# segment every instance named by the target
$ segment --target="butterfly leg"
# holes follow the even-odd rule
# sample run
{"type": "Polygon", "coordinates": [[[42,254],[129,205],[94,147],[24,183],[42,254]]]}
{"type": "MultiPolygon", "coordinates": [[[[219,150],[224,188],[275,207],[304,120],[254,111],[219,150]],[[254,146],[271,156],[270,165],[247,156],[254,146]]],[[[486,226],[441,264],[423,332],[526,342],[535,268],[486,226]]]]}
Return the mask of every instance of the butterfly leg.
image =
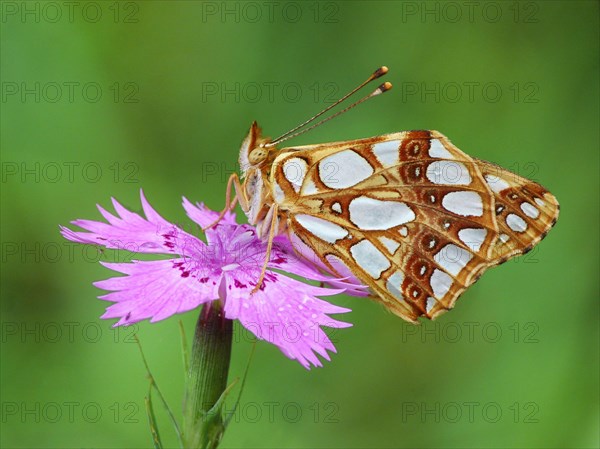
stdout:
{"type": "Polygon", "coordinates": [[[239,200],[239,202],[243,209],[247,204],[247,202],[243,196],[242,192],[243,192],[241,184],[238,175],[235,173],[230,176],[227,184],[226,191],[226,196],[225,207],[220,213],[217,219],[212,223],[203,229],[204,230],[209,229],[217,225],[228,211],[232,211],[239,200]],[[235,194],[232,200],[231,196],[232,186],[235,191],[235,194]]]}
{"type": "Polygon", "coordinates": [[[273,204],[270,209],[267,215],[268,217],[270,215],[269,233],[268,236],[266,254],[264,263],[257,283],[250,293],[253,294],[261,288],[270,259],[272,249],[273,241],[275,237],[275,233],[278,227],[278,208],[277,204],[273,204]]]}

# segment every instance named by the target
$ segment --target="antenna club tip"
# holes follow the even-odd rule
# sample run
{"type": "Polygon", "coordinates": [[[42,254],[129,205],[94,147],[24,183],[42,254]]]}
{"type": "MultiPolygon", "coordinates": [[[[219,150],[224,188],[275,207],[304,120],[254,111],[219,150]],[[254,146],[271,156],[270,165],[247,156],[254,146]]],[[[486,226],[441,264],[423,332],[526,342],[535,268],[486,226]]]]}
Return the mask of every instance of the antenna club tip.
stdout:
{"type": "Polygon", "coordinates": [[[372,96],[380,95],[380,94],[384,93],[392,88],[392,84],[390,82],[386,82],[377,87],[379,88],[377,88],[371,95],[372,96]]]}
{"type": "Polygon", "coordinates": [[[384,66],[382,66],[376,70],[373,74],[373,79],[380,77],[384,75],[389,71],[388,67],[384,66]]]}

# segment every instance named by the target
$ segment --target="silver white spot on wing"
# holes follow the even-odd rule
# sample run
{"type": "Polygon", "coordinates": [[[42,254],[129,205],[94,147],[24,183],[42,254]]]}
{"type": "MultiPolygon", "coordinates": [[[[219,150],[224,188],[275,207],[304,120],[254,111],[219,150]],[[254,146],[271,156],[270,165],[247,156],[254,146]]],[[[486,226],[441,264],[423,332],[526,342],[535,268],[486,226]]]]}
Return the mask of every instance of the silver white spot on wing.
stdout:
{"type": "Polygon", "coordinates": [[[510,186],[506,181],[499,177],[487,174],[483,176],[491,189],[494,193],[498,193],[505,189],[509,188],[510,186]]]}
{"type": "Polygon", "coordinates": [[[510,229],[511,229],[516,232],[523,232],[527,230],[527,224],[522,218],[515,214],[509,214],[506,219],[506,222],[510,229]]]}
{"type": "Polygon", "coordinates": [[[386,283],[386,289],[395,297],[399,299],[404,299],[404,298],[401,292],[401,286],[405,277],[401,271],[395,271],[388,279],[386,283]]]}
{"type": "Polygon", "coordinates": [[[428,297],[426,303],[426,312],[429,313],[435,305],[436,301],[433,297],[428,297]]]}
{"type": "Polygon", "coordinates": [[[404,226],[399,229],[399,233],[404,237],[406,237],[408,234],[408,230],[406,226],[404,226]]]}
{"type": "Polygon", "coordinates": [[[430,157],[444,159],[454,159],[454,157],[443,145],[438,139],[431,139],[429,153],[430,157]]]}
{"type": "Polygon", "coordinates": [[[463,228],[458,232],[458,236],[460,240],[474,252],[478,252],[480,249],[487,235],[487,229],[481,228],[463,228]]]}
{"type": "Polygon", "coordinates": [[[453,280],[451,276],[444,272],[438,269],[435,269],[430,279],[430,285],[432,289],[433,293],[436,298],[441,300],[448,292],[452,286],[453,280]]]}
{"type": "Polygon", "coordinates": [[[309,180],[306,180],[303,186],[300,194],[304,196],[311,195],[318,193],[318,190],[315,184],[312,179],[307,179],[309,180]]]}
{"type": "Polygon", "coordinates": [[[351,187],[361,182],[371,176],[374,171],[368,161],[353,150],[347,149],[333,154],[322,159],[319,163],[318,173],[321,180],[326,186],[332,189],[343,189],[351,187]]]}
{"type": "Polygon", "coordinates": [[[483,204],[481,196],[477,192],[469,191],[459,191],[457,192],[451,192],[445,195],[442,200],[442,206],[449,211],[462,216],[483,216],[483,204]]]}
{"type": "Polygon", "coordinates": [[[385,247],[389,252],[389,253],[393,255],[400,245],[397,241],[384,236],[383,236],[378,238],[378,239],[385,247]]]}
{"type": "Polygon", "coordinates": [[[364,239],[351,247],[350,250],[352,256],[357,264],[374,279],[379,279],[382,272],[389,268],[391,264],[384,254],[379,251],[370,241],[364,239]]]}
{"type": "Polygon", "coordinates": [[[332,204],[331,208],[334,212],[341,213],[342,211],[342,210],[341,206],[339,202],[336,202],[332,204]]]}
{"type": "Polygon", "coordinates": [[[393,140],[391,141],[380,142],[372,145],[372,152],[383,167],[389,167],[397,165],[399,162],[399,152],[400,140],[393,140]]]}
{"type": "Polygon", "coordinates": [[[347,230],[342,227],[331,222],[311,215],[300,214],[295,216],[296,221],[303,227],[317,237],[329,243],[335,243],[336,241],[345,237],[349,234],[347,230]]]}
{"type": "Polygon", "coordinates": [[[538,206],[543,207],[544,207],[546,203],[542,200],[539,198],[535,198],[534,200],[538,206]]]}
{"type": "Polygon", "coordinates": [[[509,240],[509,236],[506,234],[503,233],[499,235],[499,239],[504,243],[505,243],[509,240]]]}
{"type": "Polygon", "coordinates": [[[283,167],[284,176],[290,183],[296,192],[299,192],[302,185],[304,181],[307,171],[307,164],[305,160],[297,157],[292,158],[288,159],[284,162],[283,167]]]}
{"type": "Polygon", "coordinates": [[[361,196],[352,200],[349,205],[350,220],[362,230],[385,230],[414,220],[416,216],[412,209],[404,203],[393,201],[382,201],[365,196],[361,196]]]}
{"type": "Polygon", "coordinates": [[[454,161],[435,161],[427,166],[426,175],[430,182],[441,185],[468,185],[473,181],[467,168],[463,163],[454,161]]]}
{"type": "Polygon", "coordinates": [[[469,262],[472,259],[473,255],[469,252],[460,247],[453,244],[446,244],[438,253],[434,255],[434,259],[438,265],[442,267],[446,271],[455,276],[459,274],[460,272],[469,262]]]}
{"type": "Polygon", "coordinates": [[[531,218],[536,219],[539,217],[540,213],[538,209],[534,206],[527,202],[523,202],[520,206],[521,209],[525,214],[531,218]]]}

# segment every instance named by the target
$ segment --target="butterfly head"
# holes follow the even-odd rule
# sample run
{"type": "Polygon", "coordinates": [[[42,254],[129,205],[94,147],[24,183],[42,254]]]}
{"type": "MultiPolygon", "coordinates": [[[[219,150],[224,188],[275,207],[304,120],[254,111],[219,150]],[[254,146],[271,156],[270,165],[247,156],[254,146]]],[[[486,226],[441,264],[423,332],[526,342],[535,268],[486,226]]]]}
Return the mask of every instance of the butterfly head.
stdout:
{"type": "Polygon", "coordinates": [[[247,207],[242,206],[251,224],[256,224],[262,220],[268,211],[266,204],[269,195],[268,182],[268,164],[272,159],[277,149],[273,146],[266,146],[272,139],[261,137],[261,130],[255,121],[251,126],[248,134],[242,143],[240,150],[239,161],[241,172],[241,177],[244,178],[242,193],[245,198],[247,207]]]}
{"type": "Polygon", "coordinates": [[[273,146],[265,146],[272,140],[261,136],[261,130],[255,121],[253,122],[247,136],[244,140],[240,149],[239,162],[242,174],[242,177],[248,176],[250,169],[254,168],[256,169],[262,166],[270,157],[275,149],[273,146]]]}

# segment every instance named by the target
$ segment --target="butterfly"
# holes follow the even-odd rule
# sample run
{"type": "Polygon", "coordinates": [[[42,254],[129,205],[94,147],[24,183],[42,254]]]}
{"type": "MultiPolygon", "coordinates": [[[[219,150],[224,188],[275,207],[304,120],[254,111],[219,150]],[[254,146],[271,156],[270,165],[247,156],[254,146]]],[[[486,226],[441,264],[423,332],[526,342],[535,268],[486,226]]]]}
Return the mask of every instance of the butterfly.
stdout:
{"type": "MultiPolygon", "coordinates": [[[[540,185],[492,163],[471,157],[459,149],[444,134],[431,130],[405,131],[361,139],[277,149],[277,144],[304,131],[294,133],[388,70],[381,66],[362,84],[322,112],[275,140],[264,137],[255,121],[240,148],[241,179],[234,173],[228,183],[225,211],[234,207],[237,200],[260,237],[267,241],[269,253],[275,235],[287,235],[297,251],[305,257],[310,254],[316,263],[330,273],[340,276],[351,273],[369,288],[373,298],[395,314],[412,323],[422,316],[432,319],[452,308],[460,295],[481,276],[486,269],[528,252],[545,237],[558,218],[559,205],[555,197],[540,185]],[[232,186],[236,196],[231,198],[232,186]]],[[[383,83],[372,93],[338,113],[310,127],[306,131],[391,88],[391,83],[383,83]]]]}

